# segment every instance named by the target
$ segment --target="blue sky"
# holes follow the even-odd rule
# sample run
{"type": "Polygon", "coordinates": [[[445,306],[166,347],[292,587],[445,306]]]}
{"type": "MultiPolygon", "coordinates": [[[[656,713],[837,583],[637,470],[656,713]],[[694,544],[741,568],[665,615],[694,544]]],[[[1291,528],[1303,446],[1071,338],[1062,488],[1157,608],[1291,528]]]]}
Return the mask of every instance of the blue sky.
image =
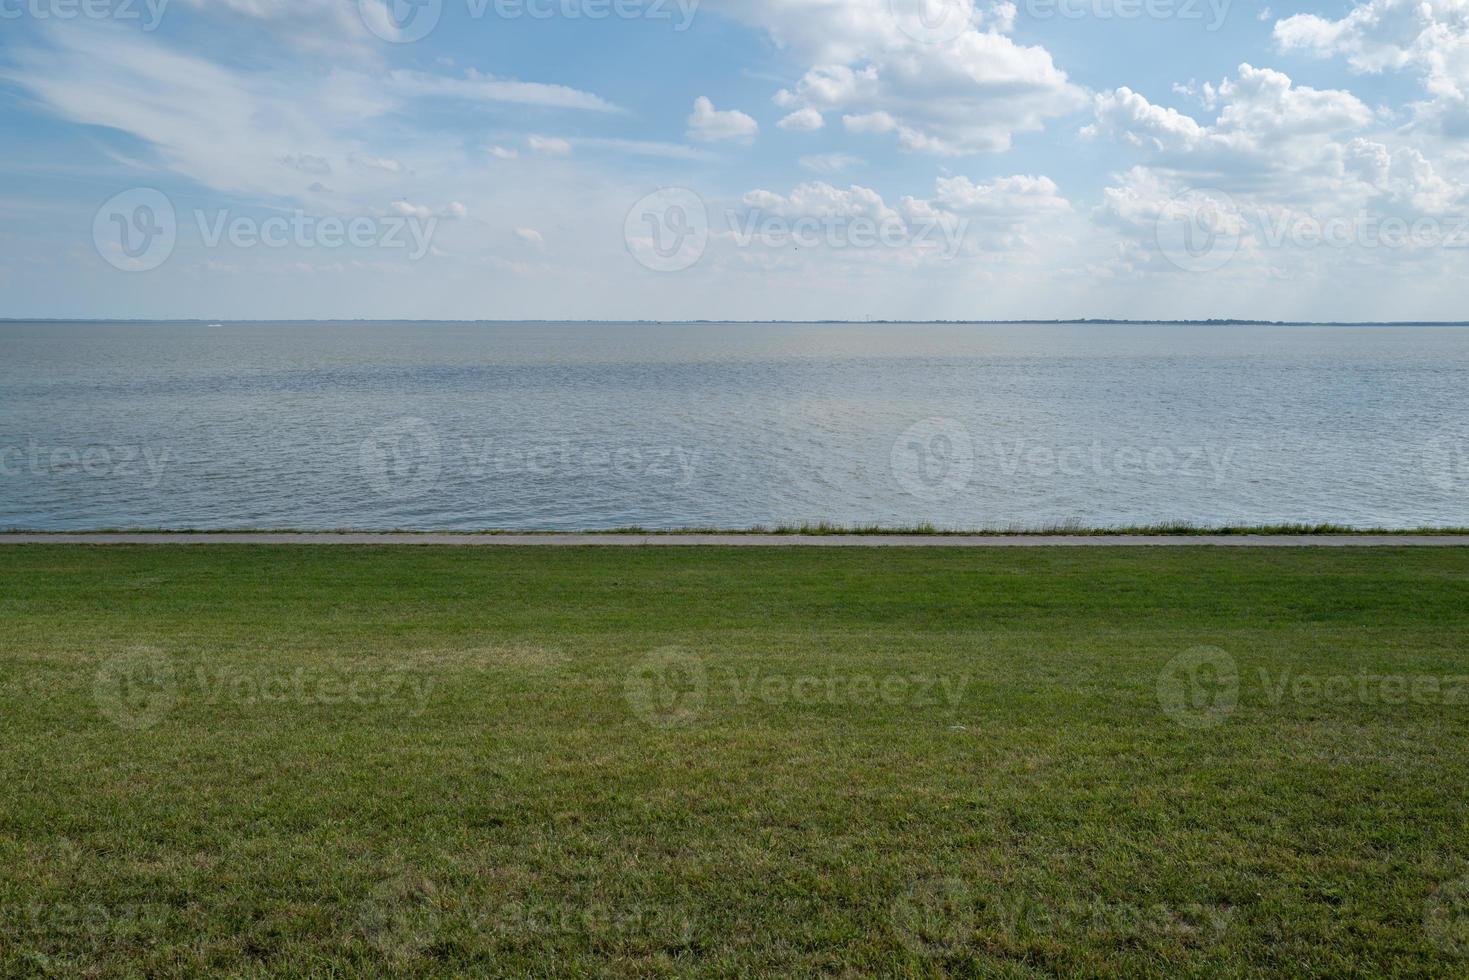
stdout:
{"type": "Polygon", "coordinates": [[[1227,0],[381,0],[0,0],[0,173],[0,315],[20,317],[389,318],[813,318],[1200,317],[1465,319],[1469,273],[1469,0],[1282,6],[1227,0]]]}

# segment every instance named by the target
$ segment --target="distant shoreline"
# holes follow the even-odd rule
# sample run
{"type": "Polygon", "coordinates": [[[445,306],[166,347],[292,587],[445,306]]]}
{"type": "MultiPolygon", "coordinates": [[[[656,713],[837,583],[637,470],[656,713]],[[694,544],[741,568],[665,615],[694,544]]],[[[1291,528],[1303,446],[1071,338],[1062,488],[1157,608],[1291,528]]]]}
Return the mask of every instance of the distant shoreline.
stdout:
{"type": "Polygon", "coordinates": [[[150,318],[34,318],[0,317],[0,323],[75,324],[261,325],[288,324],[420,324],[525,325],[529,324],[584,325],[837,325],[867,326],[987,325],[1196,326],[1259,326],[1282,327],[1311,326],[1336,327],[1469,327],[1469,321],[1402,320],[1398,321],[1330,321],[1231,319],[1168,320],[1088,318],[1068,319],[961,320],[785,320],[779,319],[747,320],[675,319],[670,320],[564,319],[482,319],[478,320],[424,319],[306,318],[292,319],[150,318]]]}
{"type": "Polygon", "coordinates": [[[574,530],[494,528],[471,530],[392,528],[346,528],[309,530],[298,528],[178,528],[118,527],[75,530],[0,529],[0,542],[22,538],[88,537],[141,537],[161,539],[206,537],[255,538],[267,537],[316,538],[346,537],[405,538],[721,538],[741,537],[764,538],[1067,538],[1271,538],[1454,537],[1469,539],[1469,527],[1427,526],[1408,528],[1357,527],[1335,524],[1224,525],[1210,526],[1163,522],[1155,525],[1086,526],[1073,524],[1001,528],[942,528],[927,524],[896,526],[816,524],[735,528],[705,527],[660,528],[632,527],[574,530]]]}
{"type": "Polygon", "coordinates": [[[1469,536],[1460,534],[1234,535],[970,535],[824,534],[814,535],[738,534],[486,534],[424,533],[84,534],[0,534],[0,548],[55,545],[68,546],[317,546],[509,548],[959,548],[1027,549],[1032,548],[1180,548],[1469,548],[1469,536]]]}

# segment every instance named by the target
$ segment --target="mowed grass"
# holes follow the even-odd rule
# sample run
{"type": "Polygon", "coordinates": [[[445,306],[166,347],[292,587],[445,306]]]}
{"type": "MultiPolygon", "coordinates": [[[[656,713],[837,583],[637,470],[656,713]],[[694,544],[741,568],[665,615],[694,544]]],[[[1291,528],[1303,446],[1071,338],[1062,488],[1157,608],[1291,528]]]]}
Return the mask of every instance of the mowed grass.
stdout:
{"type": "Polygon", "coordinates": [[[0,548],[0,968],[17,976],[426,976],[871,975],[1036,977],[1465,976],[1469,957],[1469,549],[684,550],[233,547],[88,548],[44,545],[0,548]]]}

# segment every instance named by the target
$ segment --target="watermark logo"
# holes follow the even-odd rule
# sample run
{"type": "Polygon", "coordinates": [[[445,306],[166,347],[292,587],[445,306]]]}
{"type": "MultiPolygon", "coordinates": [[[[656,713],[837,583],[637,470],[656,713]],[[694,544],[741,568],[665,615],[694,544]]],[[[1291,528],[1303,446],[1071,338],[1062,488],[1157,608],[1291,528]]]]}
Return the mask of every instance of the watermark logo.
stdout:
{"type": "Polygon", "coordinates": [[[105,479],[134,482],[147,489],[155,489],[162,480],[166,465],[173,460],[166,448],[142,445],[93,444],[82,446],[60,445],[45,445],[32,438],[23,446],[0,446],[0,479],[27,474],[38,477],[61,480],[78,478],[105,479]]]}
{"type": "Polygon", "coordinates": [[[1240,248],[1242,232],[1237,210],[1227,193],[1212,189],[1190,189],[1173,198],[1162,208],[1156,222],[1156,239],[1161,252],[1170,263],[1186,272],[1205,273],[1219,270],[1229,263],[1240,248]]]}
{"type": "MultiPolygon", "coordinates": [[[[191,214],[201,245],[210,250],[227,246],[237,249],[380,249],[404,252],[410,261],[418,261],[430,254],[441,219],[463,217],[462,205],[452,205],[441,214],[429,213],[428,209],[415,210],[403,202],[404,213],[385,215],[313,215],[301,210],[260,218],[219,210],[195,209],[191,214]]],[[[173,256],[180,232],[179,215],[168,196],[152,188],[136,188],[117,195],[100,207],[93,220],[93,241],[100,256],[114,267],[127,272],[154,271],[173,256]]]]}
{"type": "Polygon", "coordinates": [[[1434,945],[1450,955],[1461,958],[1469,956],[1469,876],[1443,884],[1430,895],[1425,905],[1424,920],[1425,933],[1434,945]]]}
{"type": "MultiPolygon", "coordinates": [[[[464,0],[464,13],[471,22],[491,18],[498,21],[605,20],[609,19],[664,21],[674,22],[674,31],[682,33],[691,27],[701,0],[464,0]]],[[[443,0],[357,0],[362,20],[374,35],[389,43],[412,43],[423,39],[437,28],[443,16],[443,0]]]]}
{"type": "Polygon", "coordinates": [[[1240,690],[1240,678],[1237,664],[1232,656],[1220,649],[1211,647],[1198,647],[1176,656],[1166,665],[1157,681],[1157,694],[1160,705],[1167,716],[1182,727],[1195,730],[1210,729],[1222,724],[1237,708],[1240,690]]]}
{"type": "Polygon", "coordinates": [[[953,41],[965,34],[974,25],[975,9],[974,0],[887,0],[890,14],[900,30],[910,38],[924,44],[940,44],[953,41]]]}
{"type": "Polygon", "coordinates": [[[975,906],[972,893],[967,883],[955,877],[935,876],[921,879],[913,884],[896,899],[891,908],[891,919],[896,933],[907,949],[922,957],[942,957],[951,954],[969,939],[975,928],[975,906]]]}
{"type": "Polygon", "coordinates": [[[1429,440],[1422,448],[1422,462],[1423,470],[1430,484],[1449,494],[1469,487],[1469,439],[1445,434],[1429,440]]]}
{"type": "Polygon", "coordinates": [[[135,649],[120,652],[108,657],[100,666],[94,676],[93,691],[95,701],[103,715],[121,728],[136,731],[146,730],[158,724],[173,707],[178,697],[178,681],[171,661],[159,651],[148,649],[135,649]]]}
{"type": "Polygon", "coordinates": [[[657,272],[680,272],[691,268],[702,258],[709,241],[709,217],[704,201],[697,193],[686,188],[664,188],[645,196],[632,207],[625,220],[624,239],[630,254],[644,267],[657,272]]]}
{"type": "Polygon", "coordinates": [[[969,219],[944,212],[906,220],[896,214],[844,216],[826,215],[806,215],[793,217],[751,208],[744,213],[734,210],[726,211],[725,218],[734,244],[741,248],[760,246],[777,251],[825,248],[834,251],[885,249],[910,249],[915,253],[945,261],[956,259],[963,248],[970,224],[969,219]]]}
{"type": "Polygon", "coordinates": [[[1204,22],[1206,32],[1216,32],[1224,25],[1231,8],[1231,0],[1022,0],[1018,8],[1025,17],[1041,21],[1049,21],[1058,17],[1068,20],[1092,19],[1097,20],[1168,20],[1204,22]]]}
{"type": "Polygon", "coordinates": [[[405,418],[391,422],[373,431],[361,444],[359,452],[360,470],[370,485],[379,495],[395,500],[406,500],[422,496],[436,486],[442,471],[443,461],[440,441],[433,427],[423,419],[405,418]]]}
{"type": "Polygon", "coordinates": [[[125,272],[145,272],[158,268],[171,257],[177,242],[177,216],[172,203],[166,195],[153,188],[134,188],[112,197],[99,208],[94,217],[93,241],[99,255],[113,267],[125,272]]]}
{"type": "Polygon", "coordinates": [[[412,43],[427,37],[437,26],[442,15],[442,0],[358,0],[359,13],[368,30],[382,40],[392,43],[412,43]]]}
{"type": "Polygon", "coordinates": [[[419,261],[430,253],[440,219],[438,215],[342,216],[315,216],[300,210],[261,219],[240,215],[232,216],[226,209],[210,213],[196,209],[193,214],[201,242],[207,248],[214,249],[226,244],[237,249],[265,248],[270,249],[377,249],[406,251],[409,261],[419,261]]]}
{"type": "Polygon", "coordinates": [[[899,436],[893,445],[890,457],[891,471],[899,486],[909,494],[921,500],[935,502],[952,498],[967,486],[975,471],[975,456],[973,440],[968,430],[958,421],[948,418],[931,418],[916,423],[899,436]]]}
{"type": "Polygon", "coordinates": [[[170,0],[0,0],[0,20],[18,20],[24,18],[40,21],[109,20],[123,22],[142,21],[141,29],[145,32],[153,32],[160,26],[170,0]]]}
{"type": "Polygon", "coordinates": [[[358,932],[372,948],[391,962],[407,962],[418,958],[438,937],[440,929],[438,890],[432,881],[417,875],[403,874],[380,883],[360,909],[357,922],[358,932]]]}
{"type": "Polygon", "coordinates": [[[652,652],[635,664],[624,677],[624,697],[636,716],[650,726],[661,729],[686,727],[697,721],[703,712],[708,694],[708,677],[704,662],[694,654],[673,647],[652,652]]]}

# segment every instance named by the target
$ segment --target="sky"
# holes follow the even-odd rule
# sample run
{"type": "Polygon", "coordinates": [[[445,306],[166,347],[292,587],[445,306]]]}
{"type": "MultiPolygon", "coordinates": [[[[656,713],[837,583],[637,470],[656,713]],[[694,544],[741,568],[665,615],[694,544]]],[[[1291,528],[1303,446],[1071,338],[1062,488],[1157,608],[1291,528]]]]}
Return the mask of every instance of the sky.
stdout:
{"type": "Polygon", "coordinates": [[[272,319],[771,319],[1245,318],[1323,320],[1469,319],[1469,0],[1383,0],[1265,5],[1251,0],[0,0],[0,317],[272,319]]]}

